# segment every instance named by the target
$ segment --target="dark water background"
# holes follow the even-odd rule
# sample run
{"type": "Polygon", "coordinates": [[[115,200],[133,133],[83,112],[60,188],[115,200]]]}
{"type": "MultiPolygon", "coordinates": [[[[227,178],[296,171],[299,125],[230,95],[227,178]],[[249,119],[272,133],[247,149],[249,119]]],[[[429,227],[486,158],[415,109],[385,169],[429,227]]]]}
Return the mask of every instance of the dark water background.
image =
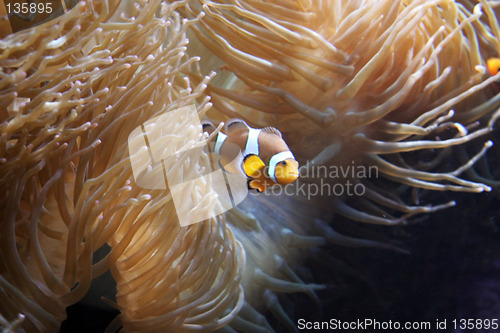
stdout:
{"type": "MultiPolygon", "coordinates": [[[[306,261],[306,269],[298,271],[306,281],[327,284],[327,289],[316,292],[321,302],[320,306],[306,295],[296,294],[281,296],[281,302],[295,323],[301,318],[311,321],[327,321],[333,318],[345,321],[363,320],[369,318],[382,321],[417,322],[427,321],[434,324],[438,320],[447,319],[447,330],[434,330],[426,332],[493,332],[500,330],[473,329],[469,330],[454,330],[450,322],[454,319],[500,318],[500,200],[490,193],[480,194],[441,193],[435,196],[437,201],[457,200],[457,207],[422,216],[416,224],[400,227],[373,226],[337,218],[333,224],[337,231],[358,237],[374,238],[383,241],[389,241],[409,251],[409,255],[383,249],[349,248],[330,246],[306,261]]],[[[62,325],[61,332],[102,332],[110,321],[117,315],[119,311],[99,309],[79,303],[67,309],[68,318],[62,325]]],[[[268,314],[268,319],[277,332],[288,332],[282,324],[268,314]]],[[[98,278],[102,280],[110,279],[109,275],[98,278]]],[[[376,332],[372,330],[359,330],[359,332],[376,332]]],[[[353,330],[342,330],[338,332],[356,332],[353,330]]],[[[115,293],[113,288],[104,292],[115,293]]]]}

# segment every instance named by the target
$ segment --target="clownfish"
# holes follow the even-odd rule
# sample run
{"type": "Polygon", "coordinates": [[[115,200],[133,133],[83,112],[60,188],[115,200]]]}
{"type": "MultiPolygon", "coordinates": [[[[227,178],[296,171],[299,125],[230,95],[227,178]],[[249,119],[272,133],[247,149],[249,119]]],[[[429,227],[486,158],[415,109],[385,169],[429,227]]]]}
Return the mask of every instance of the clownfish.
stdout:
{"type": "Polygon", "coordinates": [[[500,58],[491,58],[487,60],[487,68],[489,73],[493,76],[497,74],[500,70],[500,58]]]}
{"type": "MultiPolygon", "coordinates": [[[[247,183],[249,189],[254,189],[259,192],[263,192],[269,187],[279,184],[284,185],[292,183],[297,179],[299,174],[298,169],[299,165],[294,156],[283,139],[280,131],[273,127],[268,127],[261,129],[255,129],[248,126],[243,120],[233,119],[228,122],[225,128],[225,134],[220,131],[212,141],[213,151],[221,156],[220,161],[226,171],[230,173],[243,173],[248,179],[247,183]],[[242,159],[235,159],[235,145],[238,149],[238,154],[241,152],[242,159]]],[[[203,131],[212,134],[217,128],[209,121],[202,121],[203,131]]]]}

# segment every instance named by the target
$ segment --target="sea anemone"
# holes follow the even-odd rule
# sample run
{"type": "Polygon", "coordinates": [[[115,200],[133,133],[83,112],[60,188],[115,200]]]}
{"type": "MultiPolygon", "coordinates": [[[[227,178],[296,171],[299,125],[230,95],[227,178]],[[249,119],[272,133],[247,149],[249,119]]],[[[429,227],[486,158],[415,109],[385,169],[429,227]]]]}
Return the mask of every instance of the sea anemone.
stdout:
{"type": "MultiPolygon", "coordinates": [[[[121,312],[109,330],[122,326],[126,332],[207,331],[216,330],[253,332],[273,330],[259,310],[267,308],[291,331],[295,327],[281,306],[277,293],[302,292],[317,300],[314,290],[324,286],[308,283],[292,269],[309,253],[307,249],[331,243],[353,246],[376,246],[398,250],[395,246],[340,235],[327,224],[334,211],[355,220],[379,224],[399,224],[415,215],[449,207],[453,202],[430,205],[407,205],[409,191],[417,201],[426,197],[410,189],[475,192],[490,190],[489,185],[460,178],[491,146],[490,140],[465,157],[461,166],[445,161],[454,148],[490,133],[493,128],[498,97],[492,97],[491,85],[500,75],[488,78],[484,69],[485,58],[498,52],[499,27],[490,2],[418,1],[277,1],[270,3],[255,0],[243,2],[183,1],[167,4],[158,0],[129,2],[91,0],[79,3],[66,14],[43,25],[11,34],[0,40],[0,210],[3,216],[0,231],[0,324],[11,330],[20,326],[27,331],[57,331],[65,315],[65,308],[83,298],[92,280],[110,268],[117,284],[116,306],[121,312]],[[182,228],[178,223],[170,190],[147,190],[135,185],[126,141],[134,129],[159,115],[194,104],[199,116],[222,120],[236,116],[257,127],[278,126],[306,172],[317,166],[375,166],[383,178],[344,177],[327,182],[364,184],[365,194],[355,197],[250,196],[241,206],[203,222],[182,228]],[[108,245],[111,251],[100,261],[93,260],[94,252],[108,245]]],[[[212,206],[213,193],[195,188],[183,195],[212,206]]],[[[199,168],[198,161],[179,158],[177,170],[199,168]]],[[[164,133],[201,130],[173,122],[164,133]]],[[[207,138],[202,134],[177,149],[189,149],[207,138]]],[[[319,177],[311,177],[311,183],[320,181],[319,177]]]]}
{"type": "MultiPolygon", "coordinates": [[[[498,104],[485,92],[498,77],[485,76],[485,57],[498,51],[498,22],[489,2],[481,1],[476,6],[449,1],[276,2],[271,5],[256,1],[192,1],[180,11],[188,18],[203,12],[207,15],[190,29],[206,49],[195,48],[193,54],[213,54],[220,62],[210,61],[208,68],[218,64],[223,71],[220,79],[209,84],[207,90],[216,109],[228,117],[240,116],[258,126],[277,125],[284,133],[290,146],[307,166],[303,171],[320,164],[346,166],[350,164],[375,166],[384,178],[415,188],[444,191],[483,192],[491,189],[482,183],[463,180],[459,176],[479,159],[491,145],[489,141],[462,165],[453,165],[454,170],[433,171],[450,152],[451,147],[462,145],[491,131],[493,122],[488,120],[498,104]],[[420,159],[415,155],[427,155],[420,159]]],[[[337,212],[359,221],[381,224],[400,223],[415,214],[448,207],[454,203],[431,206],[412,206],[403,203],[403,197],[384,195],[379,189],[369,188],[362,199],[354,199],[365,208],[358,210],[345,204],[344,199],[334,200],[337,212]],[[400,218],[380,217],[381,213],[374,210],[374,206],[404,213],[400,218]]],[[[194,73],[190,76],[195,80],[201,74],[194,73]]]]}
{"type": "Polygon", "coordinates": [[[169,191],[151,192],[132,185],[133,179],[126,140],[134,128],[159,114],[191,104],[199,97],[198,110],[201,118],[210,105],[208,99],[200,95],[205,83],[193,86],[181,72],[198,59],[185,56],[187,20],[181,20],[175,12],[176,5],[168,6],[157,1],[118,6],[118,1],[81,2],[67,14],[41,26],[9,35],[0,42],[1,138],[1,258],[1,311],[7,322],[12,321],[21,313],[25,316],[22,326],[27,331],[57,331],[66,314],[65,308],[81,299],[87,291],[91,280],[111,268],[119,286],[117,305],[122,311],[122,323],[127,330],[134,331],[175,329],[203,324],[208,327],[222,326],[235,315],[222,313],[228,309],[242,307],[242,293],[239,285],[241,252],[231,233],[220,220],[213,219],[204,223],[181,229],[174,215],[173,203],[169,191]],[[93,262],[93,253],[107,243],[112,247],[110,251],[101,261],[93,262]],[[149,305],[142,307],[138,298],[149,305]],[[156,320],[142,320],[156,315],[156,320]]]}

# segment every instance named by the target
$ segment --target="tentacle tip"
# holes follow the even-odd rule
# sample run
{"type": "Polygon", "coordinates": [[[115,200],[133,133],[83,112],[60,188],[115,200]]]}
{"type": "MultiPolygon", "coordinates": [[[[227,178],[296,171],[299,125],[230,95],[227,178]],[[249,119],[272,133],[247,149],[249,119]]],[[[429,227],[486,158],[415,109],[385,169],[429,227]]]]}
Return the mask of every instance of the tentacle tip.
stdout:
{"type": "Polygon", "coordinates": [[[327,288],[327,285],[325,284],[312,284],[310,285],[313,290],[323,290],[327,288]]]}
{"type": "Polygon", "coordinates": [[[477,72],[481,74],[485,74],[486,73],[486,69],[485,66],[481,65],[477,65],[474,67],[477,72]]]}
{"type": "Polygon", "coordinates": [[[327,108],[325,111],[329,112],[325,115],[324,116],[321,122],[324,127],[325,125],[325,127],[330,125],[339,117],[333,108],[327,108]]]}
{"type": "Polygon", "coordinates": [[[399,253],[406,255],[410,255],[411,253],[411,251],[407,249],[399,248],[401,247],[396,247],[396,251],[399,253]]]}
{"type": "Polygon", "coordinates": [[[399,224],[399,225],[406,226],[410,225],[410,223],[411,225],[410,220],[406,219],[404,220],[402,220],[399,224]]]}

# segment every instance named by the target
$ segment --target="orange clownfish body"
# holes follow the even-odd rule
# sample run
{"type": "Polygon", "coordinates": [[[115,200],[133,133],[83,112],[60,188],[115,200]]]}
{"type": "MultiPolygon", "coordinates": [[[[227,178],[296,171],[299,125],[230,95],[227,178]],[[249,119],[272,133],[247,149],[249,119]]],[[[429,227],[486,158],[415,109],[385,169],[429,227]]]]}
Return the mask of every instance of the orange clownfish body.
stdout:
{"type": "MultiPolygon", "coordinates": [[[[268,127],[261,129],[250,128],[243,120],[235,119],[228,122],[225,130],[226,134],[220,132],[216,135],[213,151],[221,156],[221,163],[226,171],[232,173],[243,172],[248,179],[248,185],[249,189],[255,189],[260,192],[264,191],[269,187],[278,184],[284,185],[294,182],[298,177],[298,163],[282,138],[281,133],[276,128],[268,127]],[[243,158],[237,161],[234,159],[235,155],[233,147],[238,147],[238,152],[243,158]]],[[[210,134],[217,128],[210,122],[205,121],[202,123],[204,131],[210,134]]]]}

